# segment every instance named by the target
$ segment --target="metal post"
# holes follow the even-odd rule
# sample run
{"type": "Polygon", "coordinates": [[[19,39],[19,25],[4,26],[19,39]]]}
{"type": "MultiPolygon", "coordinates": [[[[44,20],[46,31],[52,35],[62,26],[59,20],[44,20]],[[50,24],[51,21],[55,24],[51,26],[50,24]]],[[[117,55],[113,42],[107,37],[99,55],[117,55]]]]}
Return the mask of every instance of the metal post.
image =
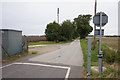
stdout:
{"type": "Polygon", "coordinates": [[[102,28],[101,30],[102,26],[102,12],[100,12],[100,33],[99,46],[99,56],[98,54],[99,62],[99,74],[102,74],[102,57],[101,44],[102,32],[102,28]]]}
{"type": "Polygon", "coordinates": [[[87,78],[90,79],[90,72],[91,60],[91,38],[88,38],[88,52],[87,56],[88,54],[87,61],[87,78]]]}

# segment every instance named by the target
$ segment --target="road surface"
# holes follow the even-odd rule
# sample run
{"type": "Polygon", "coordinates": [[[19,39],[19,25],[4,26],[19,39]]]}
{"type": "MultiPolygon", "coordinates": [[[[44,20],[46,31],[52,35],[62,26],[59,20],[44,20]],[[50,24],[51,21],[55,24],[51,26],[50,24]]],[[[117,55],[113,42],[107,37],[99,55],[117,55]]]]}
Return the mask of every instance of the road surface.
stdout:
{"type": "Polygon", "coordinates": [[[79,39],[77,39],[73,42],[68,44],[64,44],[64,45],[59,44],[60,47],[61,48],[54,51],[43,54],[40,54],[30,55],[17,60],[6,64],[3,64],[3,67],[1,68],[3,72],[3,78],[82,78],[84,77],[82,73],[83,73],[83,65],[84,61],[83,60],[83,56],[81,48],[79,39]]]}

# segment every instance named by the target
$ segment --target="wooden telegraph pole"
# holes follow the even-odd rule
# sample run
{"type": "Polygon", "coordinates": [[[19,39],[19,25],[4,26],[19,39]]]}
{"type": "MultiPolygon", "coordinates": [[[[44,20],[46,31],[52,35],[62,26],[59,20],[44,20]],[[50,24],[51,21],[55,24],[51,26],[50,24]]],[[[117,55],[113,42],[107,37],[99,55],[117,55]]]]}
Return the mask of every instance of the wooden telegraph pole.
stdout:
{"type": "MultiPolygon", "coordinates": [[[[94,25],[94,48],[95,50],[96,38],[95,32],[96,28],[96,25],[94,25]]],[[[97,9],[97,0],[95,0],[95,4],[94,13],[95,16],[97,9]]]]}

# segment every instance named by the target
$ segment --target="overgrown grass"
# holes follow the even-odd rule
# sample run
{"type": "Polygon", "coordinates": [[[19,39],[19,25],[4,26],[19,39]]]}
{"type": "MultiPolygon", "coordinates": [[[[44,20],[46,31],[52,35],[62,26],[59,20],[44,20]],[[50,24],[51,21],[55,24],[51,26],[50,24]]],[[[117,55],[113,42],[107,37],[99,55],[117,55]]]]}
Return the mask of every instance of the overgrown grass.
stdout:
{"type": "MultiPolygon", "coordinates": [[[[84,62],[83,66],[87,69],[87,40],[86,39],[82,39],[80,40],[83,53],[84,57],[84,62]]],[[[98,65],[97,61],[98,63],[98,56],[97,58],[98,51],[97,47],[95,50],[91,50],[91,66],[97,66],[98,65]]]]}
{"type": "Polygon", "coordinates": [[[5,59],[2,60],[2,63],[7,63],[12,61],[17,60],[20,58],[27,56],[31,54],[37,54],[39,52],[35,51],[33,52],[23,53],[9,58],[5,59]]]}
{"type": "Polygon", "coordinates": [[[37,45],[50,44],[57,44],[54,42],[43,41],[41,42],[29,42],[28,45],[37,45]]]}
{"type": "MultiPolygon", "coordinates": [[[[114,51],[115,50],[110,49],[104,44],[101,45],[101,46],[103,53],[103,62],[108,63],[106,64],[113,65],[111,64],[119,62],[120,58],[120,56],[118,56],[118,52],[114,51]]],[[[112,77],[116,77],[116,74],[120,71],[118,71],[115,69],[108,67],[107,68],[106,72],[103,73],[105,74],[100,75],[95,73],[94,74],[92,70],[91,73],[91,77],[94,77],[92,78],[96,77],[100,77],[104,78],[105,77],[110,77],[108,76],[112,77]],[[113,75],[115,76],[112,76],[113,75]]],[[[92,37],[92,42],[91,49],[92,47],[91,54],[91,66],[98,66],[98,56],[97,58],[98,52],[98,44],[100,43],[96,42],[96,47],[93,51],[93,39],[92,37]]],[[[87,51],[87,39],[82,39],[80,40],[83,53],[84,59],[84,66],[86,69],[87,71],[87,53],[86,55],[87,51]]]]}
{"type": "Polygon", "coordinates": [[[70,41],[64,41],[57,43],[53,41],[46,41],[34,42],[29,42],[28,45],[39,45],[52,44],[62,44],[69,43],[75,40],[73,39],[70,41]]]}
{"type": "Polygon", "coordinates": [[[86,55],[87,51],[87,48],[88,50],[87,45],[87,41],[84,39],[80,39],[80,43],[82,48],[84,58],[84,62],[83,66],[87,69],[87,53],[86,55]]]}
{"type": "Polygon", "coordinates": [[[7,63],[12,61],[17,60],[20,58],[24,57],[31,54],[31,52],[27,52],[29,53],[23,53],[9,58],[5,59],[2,60],[2,63],[7,63]]]}
{"type": "Polygon", "coordinates": [[[106,78],[116,77],[117,78],[118,77],[118,73],[120,73],[120,71],[117,70],[109,67],[107,67],[107,70],[101,75],[99,75],[103,78],[104,78],[108,77],[106,78]]]}
{"type": "Polygon", "coordinates": [[[102,49],[104,58],[103,56],[103,60],[109,64],[112,64],[116,62],[119,62],[120,58],[120,55],[119,57],[118,52],[115,51],[108,48],[106,45],[102,44],[102,49]]]}

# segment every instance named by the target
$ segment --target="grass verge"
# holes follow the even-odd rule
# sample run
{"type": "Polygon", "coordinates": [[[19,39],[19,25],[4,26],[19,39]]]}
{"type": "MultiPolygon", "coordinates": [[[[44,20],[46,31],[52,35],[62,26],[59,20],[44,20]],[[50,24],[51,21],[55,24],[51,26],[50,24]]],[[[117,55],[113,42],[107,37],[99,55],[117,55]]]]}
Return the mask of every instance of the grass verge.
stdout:
{"type": "Polygon", "coordinates": [[[20,58],[24,57],[31,54],[38,54],[35,52],[30,52],[26,53],[22,53],[18,55],[13,56],[9,58],[6,58],[2,60],[2,63],[7,63],[12,61],[17,60],[20,58]]]}
{"type": "MultiPolygon", "coordinates": [[[[101,49],[102,47],[103,55],[103,66],[107,68],[107,70],[102,73],[104,74],[100,75],[95,73],[91,70],[91,78],[115,78],[119,75],[118,74],[120,71],[116,70],[118,69],[118,64],[117,67],[113,67],[109,65],[112,65],[117,64],[120,59],[120,57],[118,57],[118,52],[114,52],[116,51],[110,49],[104,44],[102,44],[101,49]]],[[[93,40],[92,38],[92,42],[91,49],[92,47],[91,54],[91,66],[98,66],[98,56],[97,58],[98,52],[98,44],[100,43],[96,42],[96,47],[93,51],[93,40]]],[[[83,65],[87,71],[87,39],[80,39],[80,41],[83,53],[84,59],[84,64],[83,65]]]]}
{"type": "Polygon", "coordinates": [[[28,45],[39,45],[52,44],[62,44],[69,43],[73,41],[74,41],[74,39],[71,41],[64,41],[57,43],[53,41],[46,41],[34,42],[29,42],[28,45]]]}

